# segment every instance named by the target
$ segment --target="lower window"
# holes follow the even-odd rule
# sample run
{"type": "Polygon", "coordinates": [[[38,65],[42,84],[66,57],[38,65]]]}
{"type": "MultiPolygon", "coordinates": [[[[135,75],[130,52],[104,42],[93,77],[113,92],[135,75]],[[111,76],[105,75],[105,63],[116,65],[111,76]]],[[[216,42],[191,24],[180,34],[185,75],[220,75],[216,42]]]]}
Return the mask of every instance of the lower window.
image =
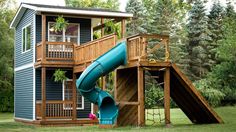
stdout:
{"type": "MultiPolygon", "coordinates": [[[[63,100],[66,101],[73,101],[73,82],[70,78],[69,80],[63,81],[63,100]]],[[[77,98],[77,109],[84,109],[84,97],[82,96],[81,95],[77,89],[76,92],[77,90],[76,96],[77,94],[76,100],[77,98]]],[[[68,109],[72,109],[71,106],[67,105],[65,105],[64,108],[68,109]]]]}

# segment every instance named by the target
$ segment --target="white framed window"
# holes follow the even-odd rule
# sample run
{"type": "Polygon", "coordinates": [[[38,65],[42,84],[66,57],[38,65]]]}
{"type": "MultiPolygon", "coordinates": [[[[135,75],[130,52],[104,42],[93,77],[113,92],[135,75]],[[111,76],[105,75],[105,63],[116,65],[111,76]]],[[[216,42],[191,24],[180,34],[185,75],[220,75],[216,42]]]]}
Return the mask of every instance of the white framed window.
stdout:
{"type": "Polygon", "coordinates": [[[31,39],[32,41],[31,34],[31,24],[28,25],[22,28],[22,53],[24,53],[30,50],[31,48],[31,39]]]}
{"type": "MultiPolygon", "coordinates": [[[[62,92],[63,96],[63,100],[72,101],[73,99],[73,81],[72,79],[68,79],[65,81],[63,81],[63,87],[62,91],[63,90],[62,92]]],[[[84,109],[84,97],[80,94],[78,90],[77,89],[77,94],[76,92],[77,98],[76,96],[77,100],[77,109],[84,109]]],[[[64,106],[65,109],[73,109],[70,107],[64,106]]]]}
{"type": "Polygon", "coordinates": [[[77,44],[80,44],[80,24],[76,23],[69,23],[69,24],[66,29],[62,29],[64,30],[60,32],[59,31],[55,32],[53,28],[53,24],[54,26],[55,22],[48,22],[48,41],[53,42],[73,42],[77,44]]]}

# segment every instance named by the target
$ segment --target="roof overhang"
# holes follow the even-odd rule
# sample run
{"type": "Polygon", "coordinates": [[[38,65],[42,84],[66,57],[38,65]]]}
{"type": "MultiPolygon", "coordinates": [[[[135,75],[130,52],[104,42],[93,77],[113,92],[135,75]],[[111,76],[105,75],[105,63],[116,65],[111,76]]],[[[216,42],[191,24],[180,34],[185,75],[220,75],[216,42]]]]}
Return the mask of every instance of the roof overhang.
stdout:
{"type": "Polygon", "coordinates": [[[76,9],[57,8],[41,7],[39,7],[22,3],[17,11],[17,12],[10,25],[10,28],[12,28],[16,27],[20,20],[20,19],[24,14],[24,13],[27,9],[31,9],[37,12],[38,13],[45,12],[43,13],[48,13],[65,14],[86,16],[95,17],[101,17],[118,18],[116,17],[123,18],[132,18],[133,16],[133,14],[124,12],[120,12],[106,11],[88,10],[76,9]]]}

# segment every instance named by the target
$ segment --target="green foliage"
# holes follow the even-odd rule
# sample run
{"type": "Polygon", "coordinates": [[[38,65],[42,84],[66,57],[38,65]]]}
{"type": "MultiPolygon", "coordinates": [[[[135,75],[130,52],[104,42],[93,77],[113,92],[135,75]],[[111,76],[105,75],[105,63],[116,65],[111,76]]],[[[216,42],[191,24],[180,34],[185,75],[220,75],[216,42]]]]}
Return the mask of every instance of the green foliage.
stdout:
{"type": "Polygon", "coordinates": [[[14,75],[13,66],[14,44],[14,31],[10,29],[9,30],[10,23],[12,20],[14,14],[14,10],[11,10],[11,8],[14,4],[12,0],[1,0],[0,3],[1,8],[0,9],[0,111],[3,112],[13,112],[14,108],[13,85],[13,73],[14,75]]]}
{"type": "Polygon", "coordinates": [[[58,69],[56,70],[55,71],[53,75],[55,83],[56,82],[62,82],[67,79],[66,75],[64,74],[67,72],[60,69],[58,69]]]}
{"type": "Polygon", "coordinates": [[[0,111],[3,112],[13,112],[14,108],[14,102],[13,91],[13,87],[11,83],[7,81],[4,81],[0,80],[0,89],[1,87],[0,92],[0,111]]]}
{"type": "Polygon", "coordinates": [[[134,17],[133,16],[132,20],[127,23],[127,33],[128,37],[129,35],[133,35],[139,33],[146,33],[145,24],[144,26],[145,22],[145,16],[146,10],[143,4],[140,0],[129,0],[126,6],[126,12],[132,13],[134,17]]]}
{"type": "Polygon", "coordinates": [[[57,32],[59,31],[60,32],[64,30],[62,29],[66,29],[69,24],[68,21],[67,21],[62,17],[64,16],[58,16],[56,19],[56,21],[54,25],[53,26],[53,27],[56,33],[57,32]]]}
{"type": "Polygon", "coordinates": [[[108,34],[116,33],[118,37],[118,38],[122,38],[121,37],[120,25],[118,24],[113,23],[115,22],[109,21],[105,23],[105,28],[104,29],[105,35],[110,35],[108,34]]]}
{"type": "Polygon", "coordinates": [[[119,8],[119,4],[118,0],[65,0],[67,6],[75,7],[86,8],[100,8],[107,9],[118,10],[119,8]]]}
{"type": "Polygon", "coordinates": [[[201,93],[207,100],[210,104],[210,105],[215,106],[219,106],[221,102],[221,101],[225,96],[225,94],[219,90],[216,89],[212,87],[212,85],[210,81],[206,79],[202,79],[202,80],[197,81],[194,83],[195,85],[201,93]]]}

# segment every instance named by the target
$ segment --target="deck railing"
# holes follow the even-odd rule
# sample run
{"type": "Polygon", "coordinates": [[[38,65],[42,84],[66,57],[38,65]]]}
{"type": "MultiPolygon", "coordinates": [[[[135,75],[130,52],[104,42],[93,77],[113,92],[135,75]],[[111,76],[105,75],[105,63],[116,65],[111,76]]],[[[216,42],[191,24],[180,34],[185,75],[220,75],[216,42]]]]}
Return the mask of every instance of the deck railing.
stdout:
{"type": "Polygon", "coordinates": [[[36,45],[37,55],[37,61],[41,61],[41,60],[45,59],[45,61],[73,61],[74,55],[74,44],[71,42],[45,42],[45,46],[42,46],[43,43],[42,42],[36,45]],[[45,58],[42,58],[43,57],[45,58]]]}
{"type": "MultiPolygon", "coordinates": [[[[56,62],[64,62],[60,64],[65,64],[69,63],[75,66],[89,65],[90,63],[100,56],[105,53],[109,50],[116,45],[117,40],[117,36],[116,34],[112,34],[103,37],[96,40],[85,43],[78,46],[78,45],[68,42],[50,42],[40,43],[36,45],[37,54],[37,61],[56,62]]],[[[127,42],[127,53],[128,61],[130,62],[139,60],[139,61],[143,60],[148,59],[148,55],[152,54],[152,55],[159,49],[158,53],[161,54],[161,61],[169,61],[169,47],[168,43],[169,37],[164,35],[148,34],[140,34],[129,37],[126,38],[127,42]],[[156,44],[151,44],[152,46],[150,47],[150,39],[152,42],[156,42],[156,44]]]]}
{"type": "Polygon", "coordinates": [[[116,45],[116,38],[117,38],[115,34],[111,34],[113,35],[108,35],[96,40],[85,43],[79,46],[76,46],[75,49],[75,57],[74,55],[75,64],[77,65],[91,62],[109,50],[116,45]]]}
{"type": "Polygon", "coordinates": [[[165,35],[149,34],[139,34],[127,38],[127,42],[128,60],[129,62],[132,61],[138,60],[147,59],[147,56],[153,53],[159,49],[163,47],[164,47],[164,61],[169,61],[169,54],[170,54],[168,42],[169,41],[169,37],[165,35]],[[148,51],[149,41],[152,40],[154,39],[157,41],[155,45],[151,48],[150,47],[148,51]]]}
{"type": "MultiPolygon", "coordinates": [[[[54,100],[56,101],[52,100],[54,101],[46,101],[46,105],[45,116],[46,119],[72,119],[73,115],[72,112],[73,114],[72,110],[73,106],[73,101],[62,101],[54,100]]],[[[41,101],[37,101],[36,104],[36,118],[39,119],[41,118],[41,101]]]]}

